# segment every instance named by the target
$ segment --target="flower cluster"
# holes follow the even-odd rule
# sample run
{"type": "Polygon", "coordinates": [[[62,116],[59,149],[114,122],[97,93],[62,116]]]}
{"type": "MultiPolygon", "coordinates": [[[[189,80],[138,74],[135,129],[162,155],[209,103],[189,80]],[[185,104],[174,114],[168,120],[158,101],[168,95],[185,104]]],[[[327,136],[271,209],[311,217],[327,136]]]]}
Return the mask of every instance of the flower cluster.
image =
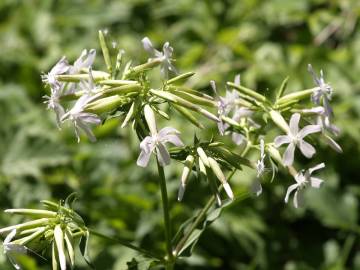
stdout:
{"type": "Polygon", "coordinates": [[[36,217],[37,219],[14,225],[0,229],[0,234],[7,234],[3,243],[4,248],[4,252],[7,256],[15,269],[22,269],[21,264],[17,259],[20,256],[30,255],[30,253],[38,254],[39,253],[43,254],[49,251],[52,255],[52,260],[53,270],[59,269],[63,270],[70,269],[66,266],[69,265],[73,268],[75,264],[75,247],[80,242],[82,238],[89,238],[89,233],[83,220],[76,212],[72,210],[68,203],[60,204],[49,201],[41,201],[47,210],[29,209],[9,209],[5,210],[6,213],[20,215],[30,217],[36,217]]]}
{"type": "MultiPolygon", "coordinates": [[[[339,129],[332,123],[334,115],[330,102],[333,91],[330,85],[325,82],[323,71],[318,78],[310,64],[309,69],[317,86],[285,95],[287,78],[277,90],[275,99],[270,98],[258,91],[243,86],[240,82],[240,75],[236,76],[234,82],[227,82],[225,95],[221,96],[213,80],[209,84],[214,93],[214,97],[186,86],[186,82],[194,73],[179,74],[173,64],[173,49],[167,41],[163,46],[162,51],[156,50],[149,38],[145,37],[142,41],[143,48],[151,55],[143,64],[134,65],[132,59],[124,63],[124,51],[119,49],[115,58],[109,51],[104,33],[99,31],[99,40],[107,71],[95,70],[93,66],[96,54],[95,50],[84,50],[76,61],[71,66],[65,57],[61,58],[50,71],[42,76],[42,80],[50,89],[50,96],[45,96],[47,107],[55,112],[58,127],[65,121],[72,122],[78,142],[82,131],[93,142],[97,140],[91,126],[98,126],[109,118],[118,117],[122,119],[121,128],[132,127],[139,141],[140,152],[136,164],[141,167],[147,167],[152,155],[156,156],[160,178],[164,178],[164,167],[170,164],[172,158],[184,164],[180,180],[178,200],[183,200],[187,184],[192,175],[207,182],[213,197],[219,206],[223,203],[221,192],[225,192],[230,202],[237,198],[229,182],[232,176],[244,166],[253,169],[256,175],[251,183],[251,191],[258,196],[262,193],[262,180],[266,179],[267,166],[271,165],[274,179],[278,167],[290,173],[294,178],[296,183],[289,186],[285,196],[286,204],[294,191],[294,207],[302,206],[303,191],[308,187],[319,188],[323,180],[312,176],[313,172],[326,166],[322,163],[306,170],[296,169],[296,147],[307,159],[314,158],[316,151],[316,139],[320,138],[335,150],[341,153],[341,148],[331,136],[339,136],[339,129]],[[195,136],[193,144],[185,143],[180,138],[180,131],[167,125],[158,131],[156,122],[157,116],[170,121],[172,111],[178,112],[183,123],[188,122],[201,130],[206,126],[196,114],[207,118],[218,126],[210,141],[202,140],[195,136]],[[148,72],[160,66],[161,85],[156,86],[148,72]],[[230,135],[233,143],[229,144],[222,142],[224,135],[230,135]],[[251,151],[259,157],[256,161],[252,161],[251,151]],[[281,156],[280,149],[283,145],[287,145],[285,150],[281,156]],[[314,104],[310,108],[308,100],[314,104]]],[[[4,249],[15,268],[21,269],[13,254],[25,254],[33,242],[44,242],[43,250],[51,247],[53,256],[53,268],[64,270],[69,262],[74,265],[73,249],[76,238],[88,237],[88,232],[81,218],[67,206],[44,202],[48,210],[18,209],[8,210],[6,212],[40,217],[39,219],[1,229],[0,233],[8,234],[4,242],[4,249]]]]}

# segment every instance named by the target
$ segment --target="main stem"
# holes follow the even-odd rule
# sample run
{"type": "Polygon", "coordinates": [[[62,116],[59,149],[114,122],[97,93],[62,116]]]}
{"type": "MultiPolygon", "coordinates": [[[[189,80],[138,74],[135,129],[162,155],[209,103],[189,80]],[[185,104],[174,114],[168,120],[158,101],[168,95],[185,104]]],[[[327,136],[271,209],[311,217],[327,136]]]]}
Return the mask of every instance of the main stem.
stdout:
{"type": "Polygon", "coordinates": [[[167,193],[167,189],[165,176],[163,167],[160,164],[158,158],[157,159],[157,164],[159,176],[159,182],[161,191],[163,214],[165,229],[166,251],[167,251],[166,264],[166,269],[169,270],[173,269],[174,261],[174,257],[172,253],[171,236],[171,226],[170,215],[169,202],[167,193]]]}

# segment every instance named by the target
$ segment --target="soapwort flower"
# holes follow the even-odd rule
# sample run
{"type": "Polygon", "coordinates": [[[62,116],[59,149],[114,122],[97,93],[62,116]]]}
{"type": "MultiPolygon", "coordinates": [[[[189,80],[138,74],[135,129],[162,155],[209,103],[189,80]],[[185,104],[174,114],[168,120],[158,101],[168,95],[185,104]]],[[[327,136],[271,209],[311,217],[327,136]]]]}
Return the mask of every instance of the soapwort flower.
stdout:
{"type": "Polygon", "coordinates": [[[42,74],[41,77],[42,81],[47,84],[50,85],[51,89],[56,88],[60,88],[61,84],[57,79],[56,76],[62,74],[66,73],[69,70],[70,66],[68,63],[68,62],[64,55],[47,74],[42,74]]]}
{"type": "Polygon", "coordinates": [[[151,60],[156,60],[156,59],[161,61],[161,74],[163,78],[167,79],[169,74],[168,75],[169,71],[174,72],[172,73],[177,74],[177,70],[176,69],[171,62],[173,61],[172,56],[173,52],[173,48],[170,46],[169,42],[165,42],[163,46],[163,51],[161,52],[154,48],[153,44],[152,43],[148,37],[146,37],[142,39],[142,43],[145,50],[150,54],[151,58],[148,59],[151,60]]]}
{"type": "Polygon", "coordinates": [[[60,128],[61,118],[64,115],[65,111],[63,107],[60,102],[60,99],[62,94],[62,90],[60,86],[55,85],[51,88],[51,92],[50,96],[46,95],[42,97],[47,100],[44,101],[45,104],[47,104],[47,109],[52,110],[55,112],[56,116],[56,121],[58,128],[60,128]]]}
{"type": "Polygon", "coordinates": [[[155,117],[153,112],[149,105],[144,106],[144,114],[150,130],[150,135],[145,137],[140,144],[141,151],[139,156],[137,160],[137,165],[141,167],[146,167],[150,159],[152,153],[156,152],[160,165],[163,166],[170,164],[170,155],[166,147],[166,143],[170,143],[176,146],[184,146],[179,136],[180,132],[175,129],[171,127],[166,127],[162,129],[158,132],[156,126],[155,117]]]}
{"type": "Polygon", "coordinates": [[[229,115],[231,111],[232,111],[236,108],[236,104],[235,102],[239,97],[239,96],[236,90],[231,90],[233,91],[226,90],[226,92],[225,97],[223,97],[218,94],[215,81],[211,80],[210,83],[212,89],[215,94],[217,101],[217,103],[218,117],[220,121],[217,123],[220,134],[223,135],[228,126],[223,120],[222,117],[225,116],[225,117],[229,115]]]}
{"type": "Polygon", "coordinates": [[[295,191],[293,201],[295,208],[299,208],[298,207],[303,205],[303,192],[305,188],[309,185],[314,188],[320,188],[321,184],[322,184],[323,180],[320,179],[312,176],[312,173],[317,170],[321,169],[325,167],[325,163],[321,163],[309,169],[304,171],[304,170],[295,175],[295,179],[296,183],[288,187],[287,192],[285,198],[285,202],[287,203],[289,199],[290,194],[295,191]]]}
{"type": "Polygon", "coordinates": [[[21,268],[19,264],[17,262],[15,258],[18,255],[23,255],[27,254],[27,249],[25,246],[18,244],[16,244],[12,243],[12,241],[15,236],[17,232],[16,229],[14,229],[7,235],[3,243],[4,251],[4,253],[8,258],[11,263],[14,267],[15,269],[20,270],[21,268]]]}
{"type": "Polygon", "coordinates": [[[92,66],[96,56],[96,50],[94,49],[90,49],[88,52],[87,49],[84,49],[81,53],[81,54],[74,63],[69,69],[69,74],[75,74],[80,73],[82,69],[86,68],[90,68],[92,66]]]}
{"type": "Polygon", "coordinates": [[[287,135],[281,135],[276,137],[274,141],[275,147],[279,147],[284,144],[289,144],[285,152],[283,157],[283,161],[284,165],[289,166],[293,164],[295,148],[298,147],[304,156],[310,159],[316,152],[315,148],[310,144],[304,140],[307,135],[321,131],[321,127],[318,125],[308,125],[303,128],[299,131],[299,126],[300,114],[296,113],[291,116],[289,125],[290,127],[289,131],[287,135]]]}
{"type": "Polygon", "coordinates": [[[314,91],[311,97],[312,101],[317,105],[321,105],[321,99],[325,110],[325,113],[327,117],[331,117],[333,114],[332,108],[330,106],[330,102],[332,94],[333,91],[331,86],[325,82],[324,77],[323,71],[321,69],[320,72],[320,77],[317,77],[316,73],[315,73],[311,64],[308,65],[308,70],[312,76],[314,81],[318,86],[319,88],[314,91]]]}
{"type": "Polygon", "coordinates": [[[96,138],[91,129],[89,125],[91,124],[98,125],[101,123],[101,119],[98,115],[84,111],[87,104],[96,99],[100,94],[95,95],[91,95],[87,93],[81,96],[76,102],[72,109],[65,113],[61,119],[62,123],[66,120],[72,121],[75,129],[75,134],[79,143],[80,141],[80,131],[83,130],[91,142],[95,142],[96,138]]]}

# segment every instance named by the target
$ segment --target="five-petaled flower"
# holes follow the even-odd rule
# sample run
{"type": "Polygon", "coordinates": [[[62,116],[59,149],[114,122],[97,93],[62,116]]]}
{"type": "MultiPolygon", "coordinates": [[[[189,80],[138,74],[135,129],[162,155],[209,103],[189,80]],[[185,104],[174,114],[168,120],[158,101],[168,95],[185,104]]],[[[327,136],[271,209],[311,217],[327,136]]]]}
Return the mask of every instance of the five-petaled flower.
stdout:
{"type": "Polygon", "coordinates": [[[310,144],[303,140],[307,135],[321,131],[321,127],[318,125],[308,125],[303,128],[299,131],[299,126],[300,114],[296,113],[291,116],[289,127],[290,126],[289,131],[287,135],[281,135],[276,137],[274,143],[275,147],[279,147],[284,144],[289,144],[285,152],[283,157],[283,161],[284,165],[288,166],[292,165],[294,158],[294,154],[296,146],[300,149],[303,155],[308,158],[311,158],[316,152],[315,148],[310,144]]]}
{"type": "Polygon", "coordinates": [[[137,160],[137,165],[142,167],[146,167],[150,159],[152,153],[155,151],[158,159],[161,166],[165,166],[170,164],[170,155],[166,147],[165,143],[170,143],[176,146],[184,146],[179,136],[180,132],[174,128],[170,127],[166,127],[157,132],[154,113],[153,112],[149,105],[145,105],[144,110],[145,117],[149,127],[150,131],[150,135],[145,137],[140,144],[141,151],[139,156],[137,160]]]}
{"type": "Polygon", "coordinates": [[[316,89],[313,93],[311,97],[312,101],[317,105],[320,105],[322,100],[325,111],[326,116],[331,117],[333,113],[332,109],[330,106],[330,102],[332,94],[332,87],[328,84],[326,83],[324,79],[324,75],[322,70],[320,70],[320,77],[318,77],[315,73],[311,64],[308,65],[308,70],[311,74],[315,83],[318,85],[318,89],[316,89]]]}
{"type": "Polygon", "coordinates": [[[165,42],[163,46],[163,51],[161,52],[154,48],[149,38],[147,37],[146,37],[142,39],[142,43],[144,48],[151,56],[152,57],[148,60],[160,60],[161,62],[161,74],[163,78],[167,79],[169,74],[168,75],[169,71],[174,72],[172,73],[177,74],[177,70],[176,69],[171,62],[172,62],[172,59],[173,49],[170,45],[169,42],[165,42]]]}
{"type": "Polygon", "coordinates": [[[312,173],[317,170],[321,169],[325,167],[325,163],[321,163],[307,170],[303,171],[301,171],[294,176],[296,183],[288,187],[287,192],[285,198],[285,202],[287,203],[289,199],[290,194],[294,191],[295,191],[293,201],[295,208],[299,208],[298,207],[303,205],[303,194],[304,188],[305,188],[310,184],[311,187],[315,188],[319,188],[323,181],[323,180],[320,179],[312,176],[312,173]]]}

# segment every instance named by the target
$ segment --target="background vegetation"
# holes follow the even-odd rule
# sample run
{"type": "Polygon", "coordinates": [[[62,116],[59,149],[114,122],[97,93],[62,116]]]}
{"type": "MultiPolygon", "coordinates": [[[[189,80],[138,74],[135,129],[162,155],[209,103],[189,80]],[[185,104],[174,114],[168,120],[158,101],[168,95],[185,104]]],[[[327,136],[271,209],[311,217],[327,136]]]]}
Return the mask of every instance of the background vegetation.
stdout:
{"type": "MultiPolygon", "coordinates": [[[[301,210],[283,203],[286,188],[292,179],[280,172],[272,184],[266,184],[263,195],[239,201],[226,208],[221,217],[202,235],[192,257],[179,262],[178,269],[360,269],[359,210],[360,120],[360,38],[359,23],[360,5],[358,0],[305,0],[299,1],[277,0],[207,0],[161,0],[157,1],[145,0],[104,1],[98,0],[28,1],[1,0],[0,8],[0,208],[37,207],[40,199],[62,199],[75,190],[81,199],[76,206],[90,227],[134,241],[145,247],[162,248],[162,223],[155,164],[145,170],[137,167],[135,161],[139,151],[136,139],[130,130],[121,130],[116,119],[95,130],[99,142],[92,144],[84,139],[78,145],[70,128],[56,129],[54,115],[46,110],[42,97],[46,92],[41,83],[40,74],[48,70],[64,54],[71,60],[75,60],[83,48],[96,48],[99,53],[94,67],[104,67],[96,35],[99,29],[108,29],[112,39],[131,56],[143,61],[148,57],[141,47],[140,39],[148,35],[159,48],[167,40],[174,47],[177,67],[182,71],[197,71],[196,75],[189,81],[189,86],[209,91],[209,79],[215,79],[219,86],[232,79],[237,72],[242,74],[242,84],[268,94],[279,86],[284,77],[290,76],[288,91],[313,87],[313,82],[306,65],[311,62],[316,69],[323,68],[327,80],[335,90],[333,101],[337,124],[343,132],[338,140],[344,151],[341,156],[324,145],[318,149],[317,160],[326,162],[327,168],[321,177],[327,181],[321,189],[307,193],[307,206],[301,210]]],[[[174,162],[167,174],[174,220],[178,224],[190,217],[194,209],[201,209],[209,195],[206,185],[193,180],[189,185],[183,203],[175,202],[181,165],[174,162]]],[[[129,249],[91,237],[91,256],[98,269],[128,269],[127,264],[135,254],[129,249]]],[[[254,175],[245,171],[235,175],[232,181],[235,193],[247,189],[254,175]]],[[[0,213],[0,224],[4,226],[19,221],[17,217],[13,217],[0,213]]],[[[11,269],[5,257],[0,255],[0,269],[11,269]]],[[[47,269],[47,263],[39,259],[33,269],[47,269]]],[[[194,133],[192,127],[182,127],[183,133],[190,138],[194,133]]],[[[78,269],[88,269],[80,259],[78,269]]],[[[179,120],[173,120],[178,127],[183,124],[179,120]]],[[[146,260],[138,266],[146,268],[146,260]]],[[[210,137],[213,130],[202,136],[210,137]]]]}

